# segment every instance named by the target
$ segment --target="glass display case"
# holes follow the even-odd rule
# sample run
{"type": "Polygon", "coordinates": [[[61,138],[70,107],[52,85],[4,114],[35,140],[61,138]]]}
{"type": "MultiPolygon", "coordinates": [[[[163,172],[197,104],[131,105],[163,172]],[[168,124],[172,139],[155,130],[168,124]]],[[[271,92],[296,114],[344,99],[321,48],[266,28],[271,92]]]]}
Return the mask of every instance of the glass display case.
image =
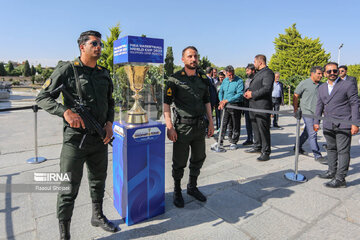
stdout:
{"type": "Polygon", "coordinates": [[[163,119],[163,100],[164,78],[164,69],[163,64],[135,63],[129,63],[125,64],[118,64],[114,65],[114,71],[113,78],[114,90],[113,97],[114,95],[116,114],[115,121],[137,124],[146,123],[150,119],[155,121],[163,119]]]}

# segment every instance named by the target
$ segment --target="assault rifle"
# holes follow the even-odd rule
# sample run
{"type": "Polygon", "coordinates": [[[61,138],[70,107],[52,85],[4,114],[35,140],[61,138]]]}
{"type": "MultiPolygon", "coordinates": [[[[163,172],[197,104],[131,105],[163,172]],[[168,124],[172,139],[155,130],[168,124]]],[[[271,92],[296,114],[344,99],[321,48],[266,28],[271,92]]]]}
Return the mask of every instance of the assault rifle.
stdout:
{"type": "MultiPolygon", "coordinates": [[[[96,119],[93,116],[89,111],[82,103],[77,100],[75,100],[73,96],[67,91],[63,83],[59,87],[49,93],[53,96],[59,92],[62,92],[66,98],[67,98],[74,103],[74,107],[77,114],[81,117],[84,122],[85,126],[85,130],[86,129],[91,132],[96,132],[103,140],[106,136],[106,132],[96,119]]],[[[86,133],[83,137],[79,146],[80,150],[81,149],[86,137],[88,133],[86,133]]],[[[113,137],[109,143],[111,147],[112,145],[111,141],[112,143],[113,137]]]]}

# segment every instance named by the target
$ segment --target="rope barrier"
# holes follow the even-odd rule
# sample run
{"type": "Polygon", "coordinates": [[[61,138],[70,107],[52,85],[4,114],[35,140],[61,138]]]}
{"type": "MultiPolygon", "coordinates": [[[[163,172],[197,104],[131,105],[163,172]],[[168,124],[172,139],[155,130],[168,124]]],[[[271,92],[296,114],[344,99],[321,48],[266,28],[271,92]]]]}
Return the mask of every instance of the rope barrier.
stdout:
{"type": "Polygon", "coordinates": [[[37,106],[36,108],[38,109],[42,109],[41,108],[36,105],[31,105],[33,106],[16,107],[12,108],[6,108],[0,109],[0,113],[1,112],[16,111],[21,110],[34,109],[34,106],[37,106]]]}
{"type": "Polygon", "coordinates": [[[295,117],[297,121],[296,130],[295,156],[295,163],[294,172],[285,173],[284,177],[290,181],[301,182],[306,182],[307,178],[303,175],[298,172],[299,145],[300,133],[300,122],[302,117],[317,119],[323,120],[330,121],[334,123],[343,123],[360,126],[360,122],[355,121],[351,121],[339,119],[328,117],[317,116],[308,114],[303,114],[300,108],[295,114],[288,111],[277,111],[251,108],[235,106],[228,104],[223,109],[221,124],[217,145],[211,149],[216,152],[227,152],[220,144],[221,140],[221,136],[223,128],[223,121],[226,108],[262,113],[275,114],[279,114],[287,116],[291,116],[295,117]]]}
{"type": "MultiPolygon", "coordinates": [[[[294,114],[287,111],[277,111],[261,109],[248,108],[235,106],[229,104],[224,107],[227,108],[250,111],[262,113],[277,114],[281,114],[287,116],[294,116],[294,114]]],[[[343,123],[360,126],[360,122],[337,119],[329,117],[325,117],[307,114],[302,114],[303,118],[304,117],[310,118],[323,120],[330,121],[336,123],[343,123]]]]}

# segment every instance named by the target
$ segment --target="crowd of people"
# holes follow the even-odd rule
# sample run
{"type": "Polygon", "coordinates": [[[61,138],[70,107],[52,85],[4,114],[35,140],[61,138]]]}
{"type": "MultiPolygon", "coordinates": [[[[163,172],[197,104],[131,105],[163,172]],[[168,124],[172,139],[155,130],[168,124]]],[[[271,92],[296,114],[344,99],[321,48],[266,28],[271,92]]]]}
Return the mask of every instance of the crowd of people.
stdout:
{"type": "MultiPolygon", "coordinates": [[[[323,66],[313,66],[310,70],[310,77],[300,82],[294,91],[293,100],[294,114],[300,109],[307,116],[302,117],[305,127],[300,137],[299,148],[299,154],[310,155],[303,148],[305,142],[308,141],[315,160],[320,163],[329,165],[329,170],[319,177],[339,180],[330,182],[327,186],[336,187],[345,185],[345,178],[350,158],[350,147],[351,135],[357,133],[357,127],[353,125],[324,121],[324,135],[327,142],[324,146],[328,152],[328,156],[322,156],[317,139],[318,126],[319,120],[308,115],[333,117],[337,119],[357,121],[358,105],[357,79],[347,75],[347,67],[343,65],[338,67],[337,63],[331,62],[323,66]],[[324,88],[328,85],[329,91],[323,95],[318,90],[324,88]],[[338,82],[346,82],[346,87],[340,90],[338,82]],[[328,79],[325,85],[321,88],[323,76],[328,79]],[[328,68],[334,68],[331,72],[328,68]],[[345,91],[341,96],[341,90],[345,91]],[[336,90],[332,94],[332,89],[336,90]]],[[[233,66],[227,66],[224,71],[226,78],[224,79],[217,75],[217,69],[209,67],[206,70],[210,85],[211,108],[215,114],[217,133],[221,132],[220,139],[210,147],[214,149],[223,148],[224,138],[227,132],[230,150],[235,150],[240,136],[240,128],[241,116],[245,115],[246,139],[241,145],[253,145],[250,149],[244,151],[248,153],[260,153],[258,161],[266,161],[270,159],[271,148],[270,119],[273,118],[273,128],[281,128],[278,124],[279,115],[239,110],[231,107],[226,109],[226,105],[255,108],[259,109],[279,111],[280,105],[284,105],[284,87],[280,80],[280,72],[273,73],[266,65],[266,56],[257,54],[253,64],[248,64],[246,68],[247,79],[243,80],[234,74],[233,66]],[[222,129],[220,130],[219,116],[224,110],[222,129]]]]}

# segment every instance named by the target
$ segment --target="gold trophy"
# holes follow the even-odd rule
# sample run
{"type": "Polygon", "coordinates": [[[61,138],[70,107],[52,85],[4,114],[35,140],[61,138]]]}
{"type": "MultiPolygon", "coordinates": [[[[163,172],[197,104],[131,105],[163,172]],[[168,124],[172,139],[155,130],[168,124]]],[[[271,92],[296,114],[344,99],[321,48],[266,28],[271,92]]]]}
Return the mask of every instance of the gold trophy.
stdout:
{"type": "Polygon", "coordinates": [[[144,82],[146,74],[149,69],[149,66],[145,65],[125,65],[124,67],[129,81],[131,90],[135,93],[132,97],[136,100],[132,108],[128,111],[127,115],[127,119],[126,122],[128,123],[135,124],[139,124],[148,123],[148,117],[146,111],[142,108],[140,104],[140,100],[143,96],[139,94],[142,90],[144,86],[144,82]]]}

